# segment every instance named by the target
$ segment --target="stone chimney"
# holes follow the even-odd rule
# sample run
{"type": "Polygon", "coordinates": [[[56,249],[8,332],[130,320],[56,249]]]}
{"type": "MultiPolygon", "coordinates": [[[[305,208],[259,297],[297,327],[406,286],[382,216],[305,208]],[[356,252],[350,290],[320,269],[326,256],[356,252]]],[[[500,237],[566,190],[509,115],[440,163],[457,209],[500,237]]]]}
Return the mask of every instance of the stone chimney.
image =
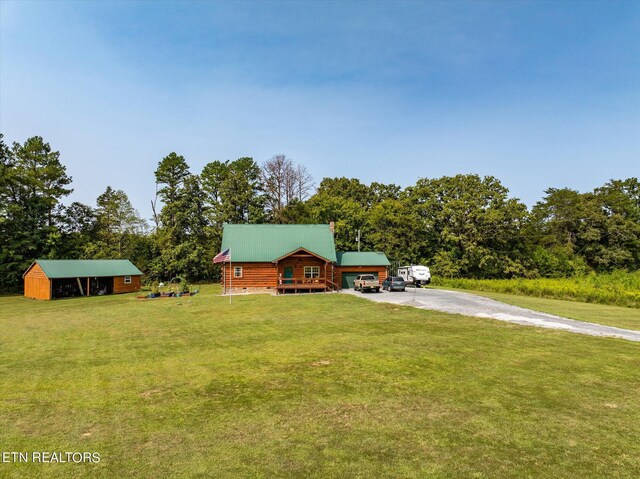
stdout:
{"type": "Polygon", "coordinates": [[[333,235],[335,230],[335,225],[333,221],[330,221],[329,226],[330,231],[333,235]]]}

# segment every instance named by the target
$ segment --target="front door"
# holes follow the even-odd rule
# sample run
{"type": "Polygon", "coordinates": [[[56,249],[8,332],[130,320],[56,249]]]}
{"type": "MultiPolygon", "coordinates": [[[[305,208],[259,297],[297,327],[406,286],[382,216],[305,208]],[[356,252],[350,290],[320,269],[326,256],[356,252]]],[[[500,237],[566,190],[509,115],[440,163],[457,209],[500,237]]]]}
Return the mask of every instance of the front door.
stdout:
{"type": "Polygon", "coordinates": [[[293,283],[293,267],[289,266],[288,266],[284,268],[284,284],[289,284],[293,283]]]}

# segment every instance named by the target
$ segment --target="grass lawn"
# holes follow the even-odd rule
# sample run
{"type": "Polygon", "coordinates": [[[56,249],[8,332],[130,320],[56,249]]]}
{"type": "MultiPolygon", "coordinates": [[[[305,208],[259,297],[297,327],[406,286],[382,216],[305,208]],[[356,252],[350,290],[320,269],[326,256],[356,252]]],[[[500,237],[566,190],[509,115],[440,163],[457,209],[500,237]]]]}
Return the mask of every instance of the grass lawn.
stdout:
{"type": "Polygon", "coordinates": [[[450,288],[439,288],[454,290],[491,298],[505,303],[538,311],[583,321],[633,330],[640,330],[640,309],[617,306],[544,298],[520,295],[471,290],[465,290],[450,288]]]}
{"type": "Polygon", "coordinates": [[[98,464],[0,464],[0,477],[148,477],[250,477],[343,478],[347,477],[484,478],[640,478],[640,344],[617,339],[599,338],[371,302],[355,297],[334,294],[275,297],[260,295],[234,297],[231,307],[212,285],[193,298],[139,301],[128,295],[41,302],[15,297],[0,297],[0,451],[97,451],[102,459],[98,464]]]}

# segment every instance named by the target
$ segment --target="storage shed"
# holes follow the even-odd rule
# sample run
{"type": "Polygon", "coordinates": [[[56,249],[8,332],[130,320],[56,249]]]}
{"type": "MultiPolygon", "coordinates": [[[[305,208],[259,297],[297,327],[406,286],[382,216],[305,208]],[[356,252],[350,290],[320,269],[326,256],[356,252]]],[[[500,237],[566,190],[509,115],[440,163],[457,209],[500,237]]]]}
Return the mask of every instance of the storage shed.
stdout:
{"type": "Polygon", "coordinates": [[[134,292],[140,290],[142,272],[128,260],[57,260],[39,259],[34,261],[23,275],[24,283],[24,297],[46,300],[78,296],[88,296],[134,292]]]}

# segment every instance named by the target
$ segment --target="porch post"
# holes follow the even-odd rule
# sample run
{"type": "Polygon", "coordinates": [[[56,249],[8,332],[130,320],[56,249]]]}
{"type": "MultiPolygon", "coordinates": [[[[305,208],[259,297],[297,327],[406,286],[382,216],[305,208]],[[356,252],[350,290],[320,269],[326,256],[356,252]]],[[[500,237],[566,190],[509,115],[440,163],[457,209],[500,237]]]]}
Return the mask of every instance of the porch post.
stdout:
{"type": "Polygon", "coordinates": [[[327,263],[325,260],[324,270],[324,274],[325,288],[325,293],[327,289],[327,263]]]}
{"type": "Polygon", "coordinates": [[[335,285],[335,267],[333,263],[331,265],[332,278],[332,282],[333,284],[337,291],[338,289],[337,285],[335,285]]]}

